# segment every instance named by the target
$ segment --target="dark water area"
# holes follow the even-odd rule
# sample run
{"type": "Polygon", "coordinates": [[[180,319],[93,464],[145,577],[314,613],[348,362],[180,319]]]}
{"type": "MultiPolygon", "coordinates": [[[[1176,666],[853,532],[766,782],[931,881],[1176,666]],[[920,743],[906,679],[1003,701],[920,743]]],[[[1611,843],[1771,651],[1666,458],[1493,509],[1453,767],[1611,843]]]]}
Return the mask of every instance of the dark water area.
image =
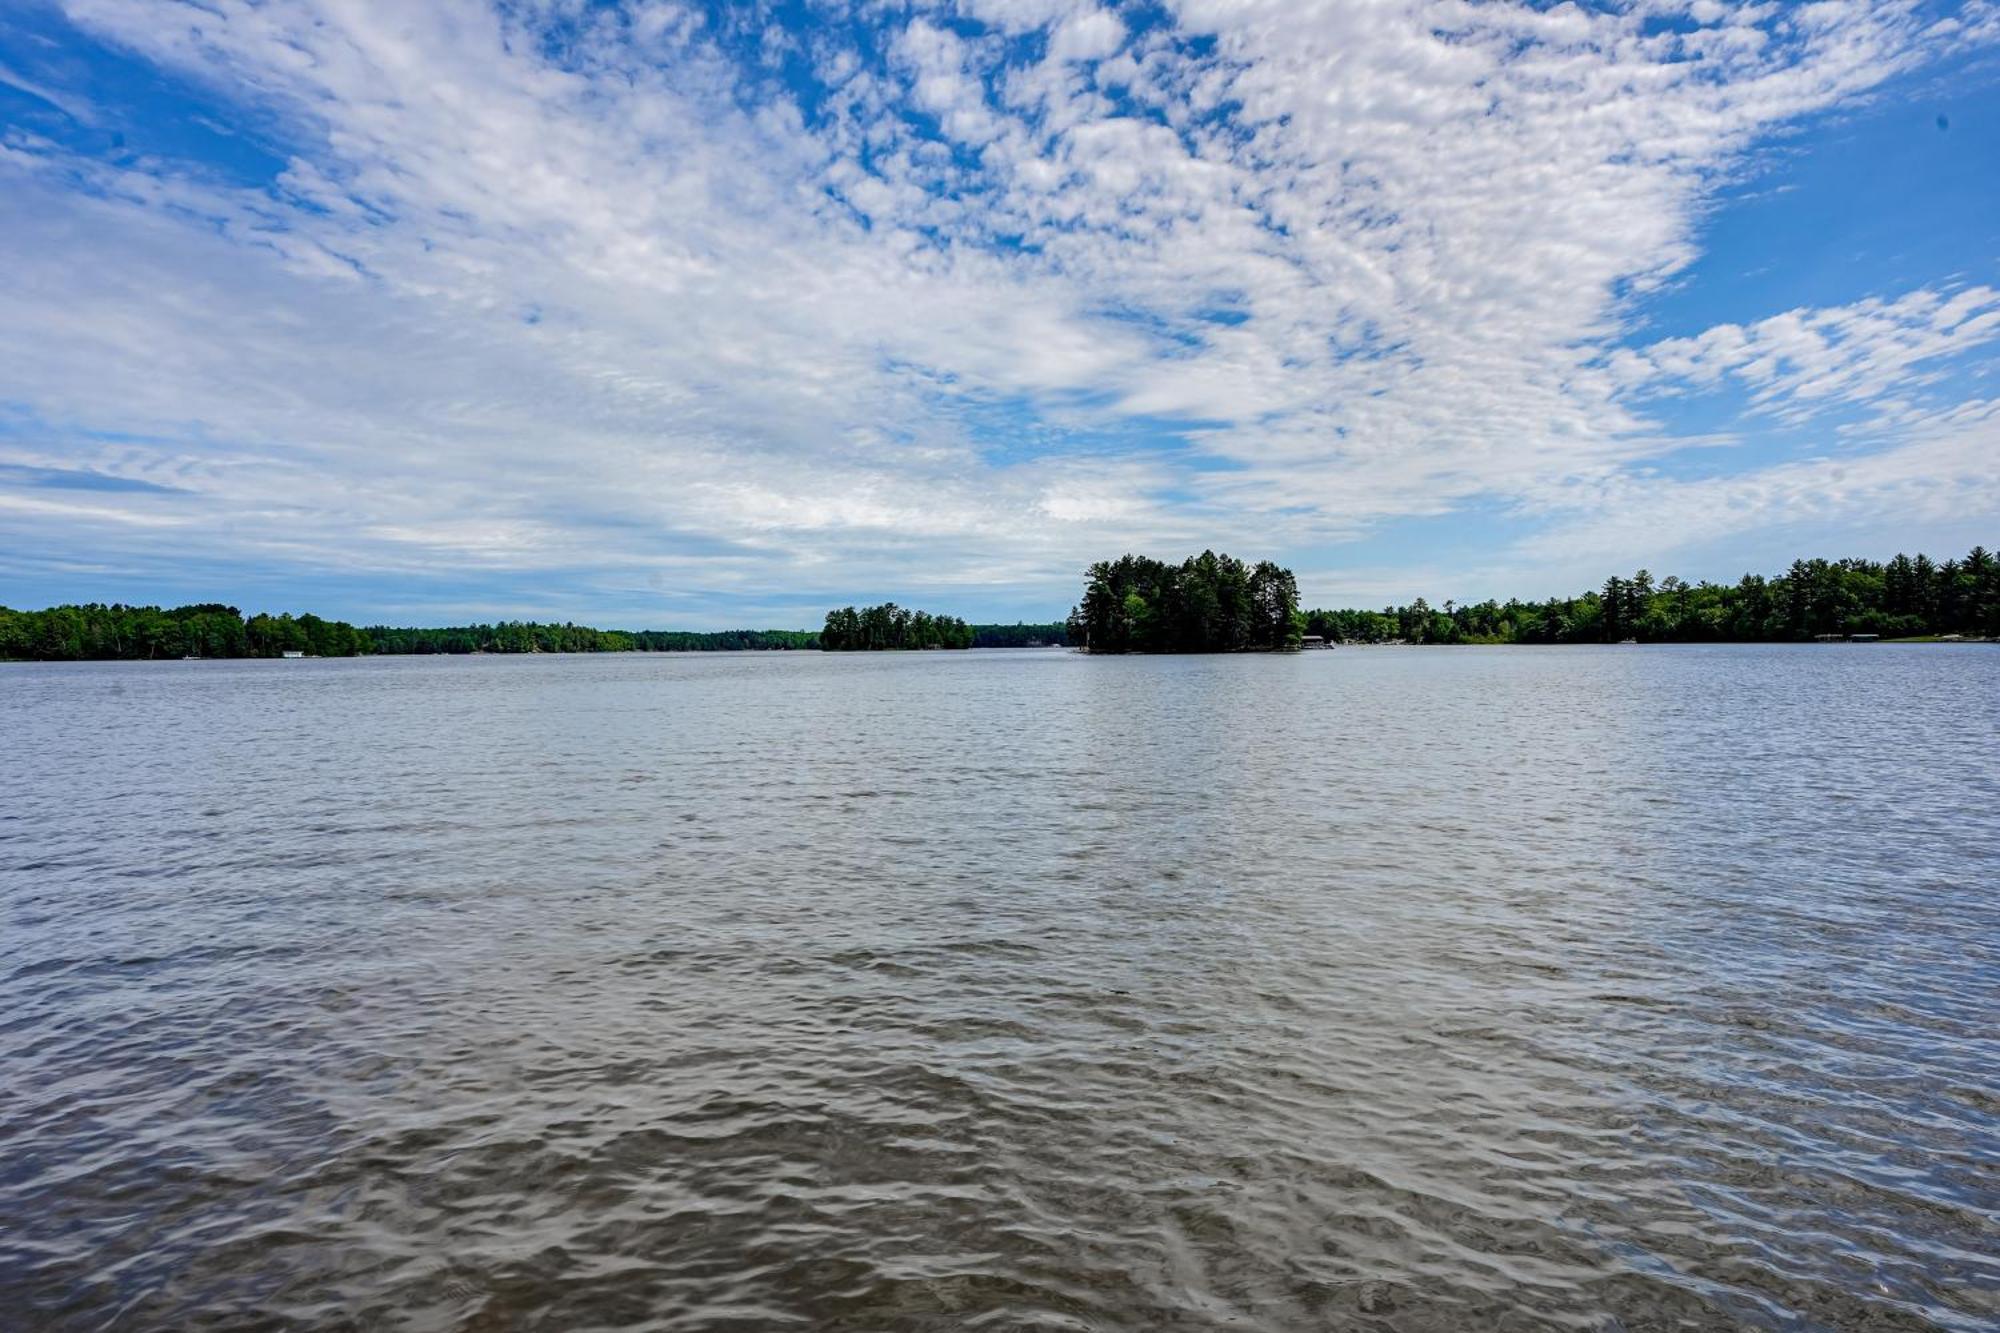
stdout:
{"type": "Polygon", "coordinates": [[[1848,646],[1345,650],[1283,657],[1102,659],[1039,651],[857,656],[783,654],[0,666],[0,1326],[7,1329],[1988,1330],[2000,1311],[2000,649],[1848,646]]]}

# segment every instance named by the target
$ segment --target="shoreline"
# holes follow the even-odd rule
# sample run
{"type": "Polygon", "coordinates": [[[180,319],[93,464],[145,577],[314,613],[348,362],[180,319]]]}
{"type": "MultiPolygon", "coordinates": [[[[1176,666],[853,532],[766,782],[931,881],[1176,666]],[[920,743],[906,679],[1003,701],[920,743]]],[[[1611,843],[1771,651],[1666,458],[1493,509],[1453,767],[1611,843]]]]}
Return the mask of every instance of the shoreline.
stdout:
{"type": "Polygon", "coordinates": [[[388,661],[408,659],[533,658],[581,658],[781,656],[815,654],[830,657],[917,656],[933,654],[1061,652],[1096,658],[1236,657],[1309,656],[1323,651],[1362,649],[1584,649],[1630,647],[1660,648],[1777,647],[1813,648],[1894,646],[1953,647],[2000,645],[2000,638],[1965,636],[1920,636],[1894,639],[1842,639],[1825,641],[1782,639],[1744,640],[1664,640],[1629,643],[1588,643],[1460,642],[1454,643],[1348,642],[1311,648],[1222,652],[1095,651],[1058,644],[1022,645],[988,645],[956,650],[925,649],[833,650],[814,648],[640,649],[561,651],[532,650],[512,651],[475,650],[466,652],[329,654],[292,658],[270,655],[179,657],[76,657],[52,658],[0,657],[0,666],[121,663],[144,664],[187,664],[191,662],[388,661]]]}

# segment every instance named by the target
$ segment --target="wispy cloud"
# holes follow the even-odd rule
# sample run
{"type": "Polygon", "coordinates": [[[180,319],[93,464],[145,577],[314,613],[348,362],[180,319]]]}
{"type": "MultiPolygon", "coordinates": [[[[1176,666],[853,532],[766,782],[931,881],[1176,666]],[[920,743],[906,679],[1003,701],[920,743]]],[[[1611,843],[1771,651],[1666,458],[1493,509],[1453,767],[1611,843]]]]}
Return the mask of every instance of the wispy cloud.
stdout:
{"type": "Polygon", "coordinates": [[[1940,380],[1945,373],[1942,363],[1968,353],[1987,351],[2000,336],[2000,290],[1973,285],[1950,293],[1925,288],[1890,299],[1870,298],[1844,307],[1790,310],[1747,326],[1724,323],[1693,337],[1663,340],[1636,351],[1621,351],[1613,361],[1618,378],[1634,388],[1655,384],[1667,389],[1700,390],[1731,380],[1746,387],[1756,408],[1799,422],[1835,406],[1864,404],[1887,410],[1903,408],[1906,396],[1940,380]]]}
{"type": "Polygon", "coordinates": [[[94,125],[99,115],[85,98],[49,87],[21,75],[0,63],[0,84],[54,108],[81,125],[94,125]]]}

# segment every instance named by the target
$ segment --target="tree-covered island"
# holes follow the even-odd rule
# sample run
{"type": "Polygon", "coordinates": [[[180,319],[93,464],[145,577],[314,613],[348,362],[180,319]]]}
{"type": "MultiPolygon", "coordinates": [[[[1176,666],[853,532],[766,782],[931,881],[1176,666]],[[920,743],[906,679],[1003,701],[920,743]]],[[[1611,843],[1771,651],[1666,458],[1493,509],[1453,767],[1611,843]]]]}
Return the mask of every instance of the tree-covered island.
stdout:
{"type": "Polygon", "coordinates": [[[1299,647],[1305,626],[1293,573],[1266,560],[1253,565],[1210,550],[1175,565],[1131,554],[1090,565],[1084,597],[1068,618],[1068,642],[1092,653],[1205,653],[1286,651],[1299,647]]]}
{"type": "Polygon", "coordinates": [[[858,610],[852,606],[828,611],[818,644],[823,651],[871,651],[939,649],[965,649],[975,646],[975,630],[962,619],[899,607],[891,602],[858,610]]]}

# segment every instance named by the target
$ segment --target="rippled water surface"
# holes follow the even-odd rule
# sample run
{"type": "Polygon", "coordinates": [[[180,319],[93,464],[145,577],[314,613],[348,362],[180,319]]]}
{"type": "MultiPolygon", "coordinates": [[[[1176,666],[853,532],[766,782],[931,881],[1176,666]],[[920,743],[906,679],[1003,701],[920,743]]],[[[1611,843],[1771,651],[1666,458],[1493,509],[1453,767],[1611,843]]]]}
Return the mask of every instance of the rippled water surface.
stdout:
{"type": "Polygon", "coordinates": [[[1992,1329],[2000,1319],[2000,648],[1351,649],[1286,657],[1090,659],[1055,651],[0,666],[0,1327],[31,1329],[1992,1329]]]}

